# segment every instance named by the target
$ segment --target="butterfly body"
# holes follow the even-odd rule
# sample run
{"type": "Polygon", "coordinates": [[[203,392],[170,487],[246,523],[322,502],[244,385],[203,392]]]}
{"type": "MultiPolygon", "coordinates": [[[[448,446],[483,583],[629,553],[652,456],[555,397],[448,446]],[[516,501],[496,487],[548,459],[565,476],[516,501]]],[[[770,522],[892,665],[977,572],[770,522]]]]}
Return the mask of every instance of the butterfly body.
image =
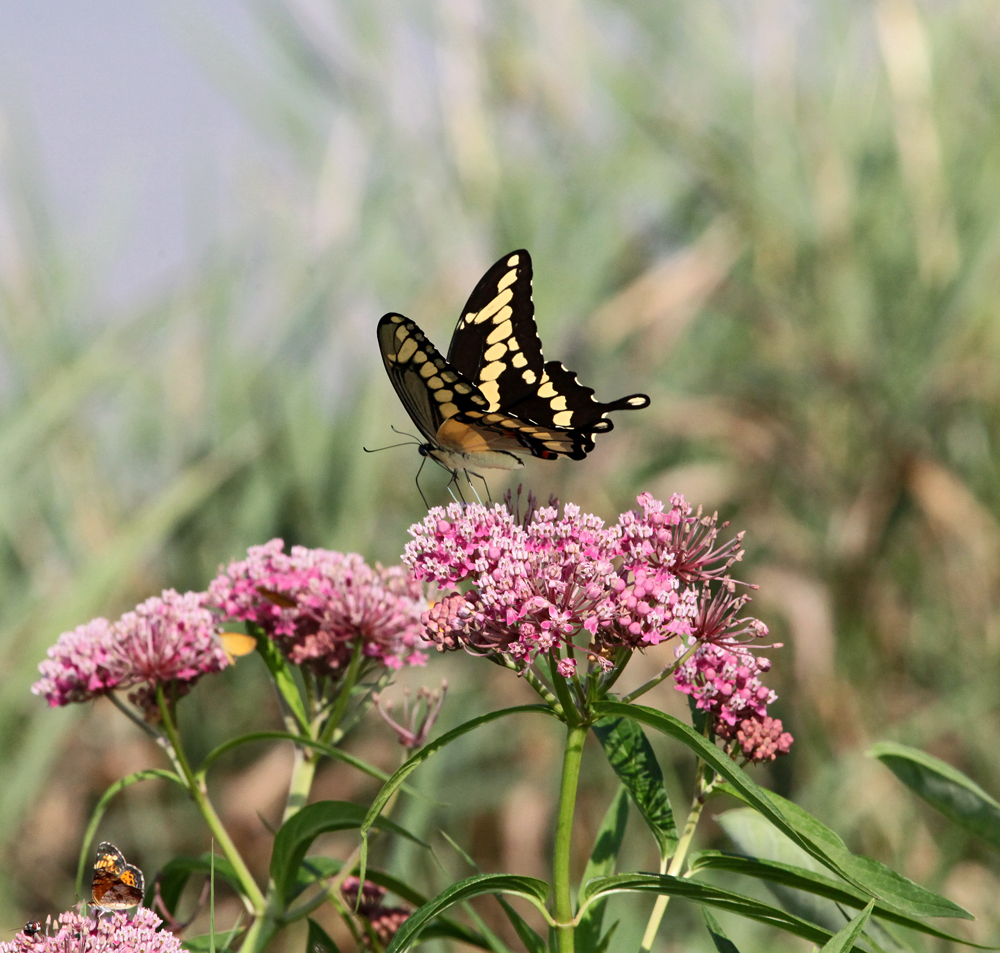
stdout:
{"type": "Polygon", "coordinates": [[[127,863],[121,851],[109,842],[103,842],[99,845],[94,868],[92,890],[93,903],[104,910],[123,910],[141,903],[145,889],[143,872],[137,867],[127,863]]]}
{"type": "Polygon", "coordinates": [[[491,469],[511,470],[524,466],[521,457],[525,452],[543,459],[582,459],[594,448],[593,435],[613,429],[608,411],[639,408],[649,405],[649,397],[637,393],[607,404],[595,400],[593,390],[579,383],[575,374],[556,361],[545,362],[535,323],[531,291],[531,258],[521,249],[499,259],[481,279],[462,312],[446,360],[413,321],[397,313],[385,314],[378,324],[378,338],[384,365],[398,396],[424,438],[419,451],[453,473],[491,469]]]}

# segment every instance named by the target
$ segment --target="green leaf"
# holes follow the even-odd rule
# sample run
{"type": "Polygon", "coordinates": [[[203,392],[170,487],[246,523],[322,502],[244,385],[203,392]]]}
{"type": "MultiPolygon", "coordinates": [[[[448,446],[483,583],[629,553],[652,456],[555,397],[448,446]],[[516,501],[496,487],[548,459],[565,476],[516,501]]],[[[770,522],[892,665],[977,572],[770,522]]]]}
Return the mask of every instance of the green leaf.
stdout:
{"type": "Polygon", "coordinates": [[[273,678],[283,699],[303,730],[309,732],[309,718],[290,664],[280,651],[276,643],[270,639],[262,628],[252,623],[247,623],[247,631],[257,639],[257,650],[273,678]]]}
{"type": "MultiPolygon", "coordinates": [[[[179,856],[168,861],[160,871],[158,877],[161,898],[166,908],[172,915],[176,913],[176,907],[181,895],[191,876],[197,873],[203,873],[207,876],[211,874],[213,865],[211,854],[207,853],[198,858],[179,856]]],[[[234,868],[226,858],[217,855],[214,859],[214,876],[223,878],[238,894],[241,890],[240,880],[234,868]]]]}
{"type": "Polygon", "coordinates": [[[653,749],[640,725],[628,718],[602,719],[591,727],[600,742],[611,766],[628,791],[656,840],[661,858],[671,857],[677,846],[678,838],[674,818],[665,789],[662,772],[653,749]]]}
{"type": "Polygon", "coordinates": [[[884,742],[873,746],[869,753],[876,757],[916,794],[949,819],[996,849],[1000,851],[1000,803],[958,770],[941,760],[914,748],[890,742],[884,742]]]}
{"type": "MultiPolygon", "coordinates": [[[[746,876],[802,891],[834,902],[839,905],[859,909],[869,901],[869,895],[847,884],[811,870],[775,861],[748,857],[708,849],[691,857],[690,873],[696,873],[706,870],[720,870],[746,876]]],[[[916,918],[902,914],[889,906],[876,902],[873,913],[876,917],[934,937],[987,949],[994,948],[979,945],[940,930],[916,918]]]]}
{"type": "Polygon", "coordinates": [[[340,953],[339,949],[333,940],[319,924],[311,918],[308,919],[308,929],[306,953],[340,953]]]}
{"type": "Polygon", "coordinates": [[[855,941],[862,933],[872,912],[874,901],[872,901],[841,930],[837,933],[821,948],[820,953],[846,953],[854,948],[855,941]]]}
{"type": "MultiPolygon", "coordinates": [[[[360,828],[365,818],[365,810],[362,806],[343,801],[321,801],[304,807],[285,822],[275,837],[270,868],[270,874],[275,886],[275,894],[283,905],[287,904],[295,894],[299,870],[308,849],[318,835],[333,831],[360,828]]],[[[380,829],[393,832],[425,847],[425,843],[395,823],[384,818],[377,818],[377,825],[380,829]]]]}
{"type": "MultiPolygon", "coordinates": [[[[583,875],[582,885],[597,877],[608,876],[614,872],[618,852],[624,836],[628,815],[629,794],[624,785],[620,785],[617,794],[609,806],[597,834],[593,850],[583,875]]],[[[585,950],[599,950],[606,902],[598,901],[587,908],[579,922],[576,933],[578,946],[585,950]]]]}
{"type": "Polygon", "coordinates": [[[639,892],[669,895],[687,899],[697,903],[729,911],[743,917],[775,927],[815,943],[824,943],[832,936],[831,932],[764,902],[688,879],[665,875],[632,873],[597,879],[587,885],[581,895],[581,904],[592,902],[598,897],[619,892],[639,892]]]}
{"type": "Polygon", "coordinates": [[[601,702],[592,706],[596,715],[632,718],[679,740],[728,781],[727,790],[758,811],[806,852],[861,890],[892,905],[901,912],[917,916],[946,916],[974,919],[972,915],[956,904],[922,888],[874,860],[851,854],[836,834],[801,808],[760,787],[713,744],[676,718],[648,707],[617,702],[601,702]]]}
{"type": "Polygon", "coordinates": [[[505,894],[523,897],[543,913],[547,922],[551,923],[551,918],[545,907],[545,901],[549,893],[549,885],[543,881],[528,877],[513,875],[495,875],[485,874],[471,877],[453,884],[437,896],[416,910],[408,917],[387,948],[385,953],[399,953],[410,948],[416,941],[427,923],[451,906],[485,894],[505,894]]]}
{"type": "Polygon", "coordinates": [[[372,804],[361,828],[362,842],[359,863],[359,877],[364,880],[367,860],[368,834],[386,803],[410,773],[435,753],[455,740],[482,725],[508,715],[524,713],[540,713],[555,717],[553,711],[546,705],[523,705],[490,712],[472,719],[453,729],[422,748],[402,765],[382,787],[372,804]]]}
{"type": "MultiPolygon", "coordinates": [[[[497,896],[497,899],[512,925],[518,937],[529,953],[546,953],[547,946],[545,942],[516,911],[511,904],[501,896],[497,896]]],[[[577,948],[586,949],[585,945],[577,948]]]]}
{"type": "Polygon", "coordinates": [[[741,953],[733,942],[728,938],[708,909],[703,907],[702,914],[706,925],[718,953],[741,953]]]}
{"type": "Polygon", "coordinates": [[[120,779],[109,786],[101,796],[94,808],[83,838],[76,877],[76,897],[84,897],[83,881],[91,856],[91,848],[97,829],[112,798],[125,788],[137,782],[152,779],[159,779],[171,781],[187,791],[188,789],[182,778],[173,772],[161,769],[144,769],[120,779]]]}

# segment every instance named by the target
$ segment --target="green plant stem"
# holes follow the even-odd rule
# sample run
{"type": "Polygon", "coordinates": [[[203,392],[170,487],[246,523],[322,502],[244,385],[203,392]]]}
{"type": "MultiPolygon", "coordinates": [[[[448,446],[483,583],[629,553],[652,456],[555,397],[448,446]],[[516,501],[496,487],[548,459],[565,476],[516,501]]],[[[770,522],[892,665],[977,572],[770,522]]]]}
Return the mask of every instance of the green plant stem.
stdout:
{"type": "MultiPolygon", "coordinates": [[[[682,836],[668,868],[666,857],[661,861],[660,873],[666,873],[672,876],[679,876],[683,868],[696,829],[705,804],[705,790],[700,782],[699,788],[692,802],[692,807],[689,813],[682,836]]],[[[663,894],[658,896],[648,922],[640,948],[640,953],[649,953],[666,909],[670,895],[663,894]]],[[[699,765],[699,778],[702,777],[703,766],[699,765]]]]}
{"type": "Polygon", "coordinates": [[[557,948],[560,953],[574,953],[573,905],[570,880],[571,840],[577,790],[584,743],[588,729],[586,725],[568,725],[563,764],[553,864],[554,910],[556,925],[557,948]]]}
{"type": "Polygon", "coordinates": [[[658,674],[622,698],[621,702],[630,703],[650,690],[675,672],[683,663],[687,661],[696,650],[700,643],[696,641],[684,654],[673,663],[665,668],[658,674]]]}
{"type": "MultiPolygon", "coordinates": [[[[189,792],[202,814],[205,821],[226,857],[230,861],[239,880],[248,910],[257,920],[263,917],[266,907],[266,900],[211,803],[203,780],[196,780],[182,748],[178,731],[165,698],[162,685],[157,685],[157,694],[164,730],[171,747],[171,757],[187,785],[189,792]]],[[[251,932],[257,923],[251,925],[251,932]]]]}

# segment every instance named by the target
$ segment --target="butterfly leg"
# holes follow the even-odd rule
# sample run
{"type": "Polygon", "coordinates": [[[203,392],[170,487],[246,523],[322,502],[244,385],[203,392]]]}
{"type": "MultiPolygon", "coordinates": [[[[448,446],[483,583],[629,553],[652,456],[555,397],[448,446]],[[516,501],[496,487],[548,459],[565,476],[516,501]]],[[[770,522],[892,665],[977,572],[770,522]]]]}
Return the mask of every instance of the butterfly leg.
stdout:
{"type": "Polygon", "coordinates": [[[419,483],[419,478],[427,458],[424,456],[415,478],[415,482],[425,507],[428,509],[430,508],[427,500],[419,483]]]}
{"type": "Polygon", "coordinates": [[[479,478],[483,483],[487,493],[488,500],[492,503],[492,499],[486,479],[483,475],[466,469],[464,472],[470,488],[475,495],[478,502],[482,505],[482,501],[472,482],[472,477],[474,476],[479,478]]]}

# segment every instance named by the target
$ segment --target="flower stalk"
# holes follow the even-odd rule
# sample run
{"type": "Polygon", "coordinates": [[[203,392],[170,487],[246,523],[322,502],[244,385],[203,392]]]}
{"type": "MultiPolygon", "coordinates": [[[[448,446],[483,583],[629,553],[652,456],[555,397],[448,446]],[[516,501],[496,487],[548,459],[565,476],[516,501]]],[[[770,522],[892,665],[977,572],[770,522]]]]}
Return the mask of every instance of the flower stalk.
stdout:
{"type": "Polygon", "coordinates": [[[553,863],[553,884],[557,947],[559,953],[574,953],[573,905],[570,868],[572,832],[578,784],[584,743],[588,730],[585,724],[568,725],[562,770],[553,863]]]}

